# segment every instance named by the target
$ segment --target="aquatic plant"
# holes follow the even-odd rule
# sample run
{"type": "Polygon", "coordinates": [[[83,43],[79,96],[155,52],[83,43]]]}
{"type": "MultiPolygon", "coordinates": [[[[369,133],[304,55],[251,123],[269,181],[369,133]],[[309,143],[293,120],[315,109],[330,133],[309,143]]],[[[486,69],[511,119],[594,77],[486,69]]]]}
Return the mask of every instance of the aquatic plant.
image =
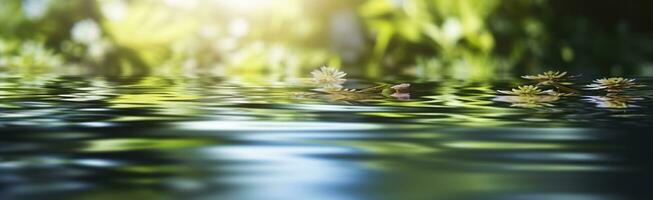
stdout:
{"type": "Polygon", "coordinates": [[[579,77],[577,76],[569,76],[568,77],[567,72],[554,71],[548,71],[543,73],[535,75],[527,75],[521,76],[522,78],[530,80],[537,81],[539,86],[540,85],[561,84],[572,84],[568,82],[563,82],[565,81],[573,79],[579,77]]]}
{"type": "Polygon", "coordinates": [[[383,83],[377,83],[377,85],[371,87],[360,89],[344,88],[342,84],[346,82],[346,73],[331,67],[323,66],[311,72],[313,77],[311,81],[321,88],[314,89],[317,93],[291,93],[292,98],[328,99],[332,101],[345,102],[378,99],[386,97],[392,97],[403,100],[410,99],[410,95],[409,90],[410,84],[405,83],[394,85],[383,83]]]}
{"type": "Polygon", "coordinates": [[[322,88],[326,90],[338,90],[342,88],[342,84],[346,82],[345,76],[348,74],[342,72],[335,68],[324,66],[319,69],[320,70],[315,70],[311,72],[313,78],[313,82],[322,88]]]}
{"type": "Polygon", "coordinates": [[[610,78],[606,78],[598,79],[594,80],[592,84],[585,85],[585,89],[590,90],[603,90],[608,93],[604,96],[590,96],[584,100],[595,103],[597,107],[604,108],[622,108],[637,107],[631,104],[632,103],[643,99],[638,97],[623,96],[622,92],[626,90],[638,87],[643,87],[644,85],[636,84],[635,79],[631,79],[620,77],[614,77],[610,78]]]}
{"type": "Polygon", "coordinates": [[[568,87],[564,85],[573,85],[573,83],[567,81],[577,78],[581,75],[571,76],[566,72],[554,71],[547,71],[541,74],[533,75],[525,75],[520,77],[538,82],[537,86],[545,85],[549,85],[554,87],[560,93],[578,93],[578,91],[572,88],[568,87]]]}
{"type": "Polygon", "coordinates": [[[546,91],[541,90],[538,86],[528,85],[522,85],[524,86],[519,86],[516,88],[514,88],[510,91],[501,90],[497,90],[498,93],[504,94],[522,96],[530,96],[545,95],[549,95],[554,94],[554,90],[544,90],[546,91]]]}
{"type": "Polygon", "coordinates": [[[388,84],[381,83],[376,86],[370,87],[363,89],[352,89],[342,88],[330,90],[326,90],[322,91],[329,94],[331,100],[344,101],[354,101],[369,100],[386,98],[391,97],[401,100],[406,100],[410,99],[410,95],[409,90],[410,84],[406,83],[391,86],[388,84]],[[391,91],[394,90],[394,92],[391,91]]]}
{"type": "Polygon", "coordinates": [[[547,106],[553,106],[549,102],[557,101],[562,94],[551,90],[541,90],[538,86],[528,85],[524,85],[512,89],[511,91],[497,90],[498,93],[510,95],[511,96],[498,96],[493,99],[495,101],[512,103],[511,106],[516,107],[524,107],[529,108],[547,106]]]}
{"type": "Polygon", "coordinates": [[[406,83],[402,83],[402,84],[395,85],[389,88],[389,89],[393,89],[395,92],[392,94],[390,96],[400,100],[406,100],[410,99],[410,95],[409,90],[410,84],[406,83]]]}
{"type": "Polygon", "coordinates": [[[406,83],[402,83],[402,84],[395,85],[389,88],[396,90],[395,91],[395,93],[408,93],[409,91],[410,84],[406,83]]]}
{"type": "MultiPolygon", "coordinates": [[[[565,86],[574,84],[568,81],[579,76],[569,76],[567,72],[553,71],[548,71],[541,74],[535,75],[525,75],[520,77],[538,82],[536,85],[527,85],[519,86],[509,91],[501,90],[496,90],[501,94],[506,94],[512,96],[498,96],[493,99],[495,101],[508,102],[513,103],[512,106],[523,107],[530,107],[551,106],[546,102],[552,102],[557,100],[562,96],[575,96],[581,93],[576,90],[565,86]],[[556,90],[544,90],[539,87],[544,85],[553,86],[556,90]]],[[[631,79],[620,77],[595,79],[592,84],[585,85],[584,89],[591,90],[603,90],[607,91],[607,96],[586,96],[585,101],[596,103],[597,107],[606,108],[623,108],[634,107],[629,103],[642,99],[637,97],[624,96],[620,93],[630,88],[642,87],[643,85],[635,83],[635,79],[631,79]]]]}
{"type": "Polygon", "coordinates": [[[642,87],[643,85],[636,84],[634,79],[629,79],[621,77],[613,77],[611,78],[607,78],[597,79],[593,81],[593,84],[589,84],[585,86],[585,89],[590,90],[604,90],[608,92],[608,95],[615,95],[625,90],[637,87],[642,87]]]}

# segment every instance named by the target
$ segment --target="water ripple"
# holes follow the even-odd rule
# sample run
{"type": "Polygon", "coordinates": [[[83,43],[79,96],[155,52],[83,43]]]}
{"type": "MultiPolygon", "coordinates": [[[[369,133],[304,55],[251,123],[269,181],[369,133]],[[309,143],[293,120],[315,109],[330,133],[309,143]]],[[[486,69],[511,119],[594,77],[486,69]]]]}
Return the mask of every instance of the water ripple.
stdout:
{"type": "Polygon", "coordinates": [[[216,78],[114,77],[110,78],[76,77],[40,77],[32,79],[0,76],[0,199],[83,199],[124,198],[161,199],[165,197],[187,199],[623,199],[648,193],[650,150],[653,99],[650,92],[638,92],[637,107],[613,108],[599,107],[578,97],[559,98],[551,107],[523,108],[510,107],[509,103],[492,101],[495,89],[507,87],[507,82],[492,83],[457,81],[412,83],[410,100],[380,99],[369,101],[334,102],[326,98],[291,98],[289,94],[295,92],[311,92],[310,88],[275,83],[248,85],[216,78]]]}

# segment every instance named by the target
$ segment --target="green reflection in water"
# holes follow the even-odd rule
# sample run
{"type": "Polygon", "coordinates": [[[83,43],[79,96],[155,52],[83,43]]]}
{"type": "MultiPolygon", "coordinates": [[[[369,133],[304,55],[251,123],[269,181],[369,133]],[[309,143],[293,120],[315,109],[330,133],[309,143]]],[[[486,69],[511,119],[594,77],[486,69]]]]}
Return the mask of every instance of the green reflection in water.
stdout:
{"type": "MultiPolygon", "coordinates": [[[[470,141],[460,141],[456,142],[449,142],[443,145],[448,147],[466,149],[565,149],[565,145],[552,143],[519,143],[497,142],[492,142],[470,141]]],[[[566,148],[571,148],[570,146],[566,148]]]]}
{"type": "Polygon", "coordinates": [[[171,139],[156,139],[134,138],[129,138],[127,139],[108,139],[92,140],[87,142],[87,146],[80,151],[85,152],[100,152],[123,151],[145,150],[148,149],[170,149],[190,147],[205,145],[211,142],[197,139],[181,139],[177,138],[171,139]]]}
{"type": "Polygon", "coordinates": [[[195,194],[191,199],[214,198],[225,199],[279,197],[329,198],[335,193],[353,199],[404,198],[478,199],[475,195],[500,199],[506,195],[529,193],[555,194],[562,191],[621,195],[613,188],[600,185],[614,182],[615,174],[622,174],[623,181],[636,180],[643,168],[643,161],[629,150],[646,152],[647,147],[632,141],[632,137],[645,137],[646,127],[650,122],[650,91],[639,91],[638,106],[617,111],[597,107],[579,97],[560,98],[551,109],[529,108],[511,108],[508,104],[493,101],[495,88],[504,88],[505,82],[487,83],[452,81],[428,82],[411,82],[413,92],[409,101],[399,101],[391,98],[345,104],[319,99],[294,99],[287,93],[310,91],[310,87],[279,83],[240,84],[217,78],[150,77],[146,78],[78,78],[74,77],[38,78],[1,77],[0,82],[5,92],[0,95],[0,102],[12,106],[1,108],[2,144],[0,151],[0,169],[25,181],[0,180],[11,188],[7,193],[18,196],[56,192],[67,199],[102,199],[108,193],[123,192],[118,196],[157,199],[161,196],[195,194]],[[36,180],[48,179],[48,188],[36,180]]]}

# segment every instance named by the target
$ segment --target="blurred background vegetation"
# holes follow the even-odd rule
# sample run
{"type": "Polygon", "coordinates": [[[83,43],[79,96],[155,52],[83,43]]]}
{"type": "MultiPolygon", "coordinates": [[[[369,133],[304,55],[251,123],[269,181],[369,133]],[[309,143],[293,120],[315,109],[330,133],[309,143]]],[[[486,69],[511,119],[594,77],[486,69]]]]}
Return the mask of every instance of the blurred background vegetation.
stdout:
{"type": "Polygon", "coordinates": [[[167,76],[216,75],[241,80],[254,79],[279,80],[304,76],[311,70],[322,65],[338,66],[356,77],[377,79],[413,77],[425,80],[452,78],[472,80],[487,80],[556,69],[593,76],[621,75],[640,76],[653,76],[653,38],[647,36],[653,32],[653,15],[648,14],[653,1],[605,0],[585,1],[551,0],[328,0],[65,0],[0,0],[0,73],[33,76],[45,74],[126,76],[158,75],[167,76]]]}

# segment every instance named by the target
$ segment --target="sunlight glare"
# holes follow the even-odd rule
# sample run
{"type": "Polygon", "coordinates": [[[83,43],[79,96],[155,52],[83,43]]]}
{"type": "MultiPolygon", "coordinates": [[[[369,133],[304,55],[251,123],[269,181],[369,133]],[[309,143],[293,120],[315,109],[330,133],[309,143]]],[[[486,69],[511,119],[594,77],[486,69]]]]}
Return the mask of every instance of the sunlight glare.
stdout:
{"type": "Polygon", "coordinates": [[[243,13],[249,12],[265,10],[271,10],[277,8],[283,7],[283,5],[287,3],[287,1],[281,0],[240,0],[236,1],[230,0],[215,0],[216,6],[221,7],[227,7],[234,11],[241,12],[245,12],[243,13]]]}

